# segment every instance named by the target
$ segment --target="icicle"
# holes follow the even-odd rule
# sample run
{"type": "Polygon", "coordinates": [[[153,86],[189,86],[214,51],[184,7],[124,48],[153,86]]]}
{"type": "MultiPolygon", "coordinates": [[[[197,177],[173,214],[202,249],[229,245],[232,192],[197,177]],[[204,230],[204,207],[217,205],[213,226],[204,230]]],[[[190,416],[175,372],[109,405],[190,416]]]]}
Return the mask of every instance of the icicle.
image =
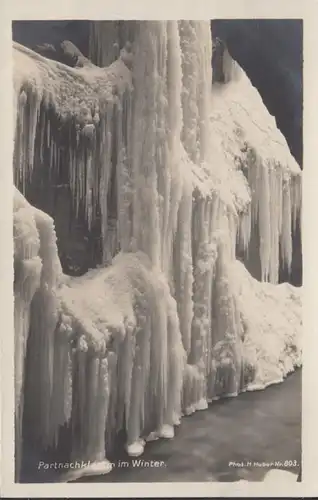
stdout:
{"type": "Polygon", "coordinates": [[[168,353],[169,357],[168,364],[168,385],[167,408],[165,420],[165,423],[172,427],[178,424],[181,416],[181,397],[183,381],[183,377],[185,362],[185,352],[181,347],[181,343],[179,319],[177,313],[175,300],[169,299],[168,302],[168,353]]]}
{"type": "Polygon", "coordinates": [[[210,113],[211,93],[212,71],[211,59],[212,55],[212,38],[209,23],[197,22],[196,27],[197,36],[199,41],[199,49],[200,59],[198,60],[199,66],[199,84],[197,89],[198,95],[199,124],[199,138],[200,158],[200,162],[203,163],[210,160],[210,134],[209,127],[210,113]]]}
{"type": "Polygon", "coordinates": [[[271,249],[270,230],[271,225],[270,216],[270,193],[268,175],[268,167],[259,166],[258,190],[259,204],[259,221],[260,243],[260,256],[262,272],[262,281],[268,281],[269,276],[270,256],[271,249]]]}
{"type": "Polygon", "coordinates": [[[60,326],[57,330],[55,336],[54,352],[53,371],[53,382],[51,404],[50,431],[49,433],[54,441],[56,448],[58,444],[58,433],[59,427],[70,421],[71,416],[72,400],[72,366],[70,341],[69,334],[73,332],[68,321],[64,319],[60,326]]]}
{"type": "Polygon", "coordinates": [[[108,226],[108,197],[109,183],[112,167],[111,162],[112,140],[113,135],[112,132],[112,127],[114,104],[106,101],[105,106],[105,111],[102,115],[101,122],[101,131],[100,156],[101,174],[99,194],[101,213],[101,229],[103,241],[103,260],[105,264],[108,261],[109,257],[107,250],[108,226]]]}
{"type": "Polygon", "coordinates": [[[276,172],[273,168],[269,168],[269,184],[271,196],[270,207],[270,224],[271,234],[270,238],[271,246],[270,258],[269,275],[269,281],[272,283],[278,283],[279,275],[279,226],[281,217],[280,213],[281,209],[281,205],[279,201],[280,186],[278,180],[278,176],[276,172]]]}
{"type": "Polygon", "coordinates": [[[100,360],[99,375],[99,384],[97,392],[97,401],[96,408],[97,418],[96,441],[96,446],[95,459],[100,460],[104,460],[106,452],[105,451],[105,443],[106,420],[108,413],[109,402],[110,392],[109,387],[108,364],[108,358],[104,358],[100,360]]]}
{"type": "Polygon", "coordinates": [[[291,179],[291,190],[292,188],[291,195],[292,215],[292,219],[293,223],[292,226],[295,233],[298,222],[299,223],[301,215],[302,190],[302,179],[300,175],[293,175],[291,179]]]}
{"type": "Polygon", "coordinates": [[[215,243],[213,239],[215,235],[214,231],[219,229],[213,225],[218,221],[213,219],[214,213],[214,208],[218,209],[215,201],[209,200],[196,199],[195,203],[196,208],[193,212],[193,226],[194,232],[191,238],[195,244],[193,254],[194,281],[193,288],[193,315],[191,337],[191,348],[188,358],[188,362],[187,375],[184,382],[184,392],[183,403],[186,413],[190,413],[196,409],[203,409],[207,407],[207,396],[206,377],[209,371],[208,365],[209,361],[209,354],[211,346],[211,316],[212,286],[212,278],[214,270],[214,265],[217,253],[215,243]]]}
{"type": "Polygon", "coordinates": [[[14,232],[14,291],[15,297],[14,304],[15,352],[14,366],[15,370],[15,442],[16,464],[16,475],[18,478],[21,462],[22,436],[22,423],[25,398],[25,361],[30,323],[30,308],[31,302],[36,291],[40,285],[40,279],[42,267],[42,263],[39,256],[40,242],[36,226],[31,208],[17,190],[15,190],[14,197],[14,215],[13,224],[14,232]]]}
{"type": "Polygon", "coordinates": [[[83,460],[90,461],[92,467],[96,467],[95,462],[100,463],[103,468],[107,466],[105,459],[105,436],[107,415],[108,415],[110,391],[109,382],[109,367],[108,358],[101,358],[89,349],[83,336],[79,341],[76,355],[77,357],[77,369],[76,382],[77,386],[76,397],[76,404],[73,410],[72,415],[74,430],[78,434],[74,434],[72,456],[74,460],[83,460]]]}
{"type": "Polygon", "coordinates": [[[27,164],[28,168],[27,175],[29,181],[30,177],[33,170],[34,162],[34,150],[38,117],[40,106],[41,99],[38,95],[36,90],[32,91],[34,92],[29,92],[29,107],[28,132],[27,130],[28,136],[28,157],[27,164]]]}
{"type": "MultiPolygon", "coordinates": [[[[95,212],[96,194],[94,191],[94,173],[93,169],[94,167],[93,162],[95,159],[94,151],[95,153],[95,133],[96,135],[95,126],[92,122],[84,126],[81,133],[85,137],[86,141],[86,169],[85,175],[86,179],[85,194],[85,211],[88,223],[89,231],[91,228],[93,217],[93,213],[95,212]]],[[[83,192],[81,192],[81,197],[83,197],[83,192]]]]}
{"type": "Polygon", "coordinates": [[[181,49],[183,54],[182,64],[183,80],[183,87],[182,100],[184,127],[182,134],[182,141],[189,156],[193,163],[197,164],[199,160],[197,146],[197,131],[199,111],[197,105],[197,81],[198,61],[199,57],[198,52],[198,47],[199,41],[197,38],[194,21],[180,21],[179,24],[181,49]]]}
{"type": "MultiPolygon", "coordinates": [[[[98,399],[99,377],[99,358],[92,356],[88,356],[87,374],[86,372],[87,380],[87,397],[85,415],[85,421],[87,432],[87,459],[94,460],[98,460],[102,458],[104,453],[104,449],[103,442],[98,444],[97,440],[98,418],[99,416],[96,410],[98,409],[98,399]],[[102,444],[102,456],[101,458],[99,449],[102,444]]],[[[102,418],[105,418],[104,414],[102,418]]]]}
{"type": "Polygon", "coordinates": [[[291,201],[291,182],[290,178],[284,179],[283,192],[283,201],[282,224],[282,228],[280,241],[281,245],[281,253],[284,264],[289,272],[291,268],[292,256],[292,224],[291,201]]]}
{"type": "Polygon", "coordinates": [[[27,103],[27,95],[25,91],[22,91],[19,96],[18,101],[17,119],[16,130],[15,143],[16,153],[15,155],[18,161],[18,165],[17,165],[15,170],[16,176],[15,175],[17,186],[22,185],[22,192],[26,191],[25,190],[25,154],[24,150],[25,150],[24,144],[25,138],[25,110],[27,103]]]}
{"type": "Polygon", "coordinates": [[[35,211],[35,219],[40,238],[40,249],[39,254],[43,262],[41,278],[41,285],[34,296],[31,307],[31,315],[32,329],[30,337],[29,382],[28,392],[36,394],[32,401],[31,418],[35,418],[34,428],[45,447],[51,444],[53,437],[51,433],[51,399],[53,387],[54,336],[58,317],[58,301],[54,291],[60,278],[61,269],[57,254],[56,237],[52,220],[45,214],[39,211],[35,211]]]}
{"type": "Polygon", "coordinates": [[[118,399],[117,415],[118,425],[117,430],[120,430],[126,427],[129,419],[129,414],[130,392],[131,388],[130,384],[133,365],[133,339],[134,325],[126,325],[125,337],[118,354],[118,386],[117,401],[118,399]]]}
{"type": "Polygon", "coordinates": [[[145,22],[140,24],[139,36],[136,49],[144,52],[144,56],[136,58],[133,71],[133,76],[135,83],[135,103],[133,120],[135,125],[132,131],[132,163],[133,181],[135,188],[133,203],[133,237],[134,247],[143,251],[148,255],[155,266],[160,268],[160,223],[158,207],[159,203],[159,197],[157,189],[157,175],[155,149],[157,129],[156,124],[156,103],[155,99],[157,82],[157,56],[156,43],[161,44],[164,33],[165,23],[145,22]],[[146,227],[142,227],[141,221],[147,221],[146,227]]]}
{"type": "Polygon", "coordinates": [[[121,99],[122,105],[119,102],[116,109],[117,113],[117,148],[118,154],[116,172],[117,183],[116,190],[117,188],[118,238],[122,251],[129,251],[131,246],[132,232],[132,212],[133,190],[131,175],[131,159],[130,154],[131,154],[129,138],[130,138],[130,128],[132,127],[131,106],[131,96],[129,91],[126,91],[121,99]]]}
{"type": "Polygon", "coordinates": [[[240,377],[241,371],[239,351],[240,335],[239,325],[237,323],[237,314],[235,301],[230,287],[228,267],[229,266],[230,250],[226,241],[220,241],[216,266],[213,312],[215,316],[215,326],[213,339],[212,360],[212,369],[210,374],[208,398],[211,400],[223,395],[237,395],[240,385],[240,377]]]}
{"type": "Polygon", "coordinates": [[[244,253],[248,258],[249,242],[250,244],[251,234],[251,206],[249,205],[246,212],[239,216],[239,224],[238,229],[239,233],[238,236],[240,247],[244,252],[244,253]]]}
{"type": "Polygon", "coordinates": [[[87,344],[84,338],[79,338],[79,346],[76,354],[77,360],[77,388],[76,395],[77,411],[72,418],[72,424],[79,424],[79,436],[75,434],[72,440],[72,458],[74,459],[84,456],[86,446],[85,425],[85,413],[87,393],[86,382],[86,371],[87,355],[86,355],[88,348],[87,344]]]}
{"type": "Polygon", "coordinates": [[[192,254],[192,240],[191,236],[192,216],[192,184],[188,182],[184,182],[183,189],[183,195],[181,199],[178,217],[178,225],[176,235],[174,253],[174,268],[175,278],[174,283],[175,295],[177,303],[183,346],[188,354],[190,350],[191,338],[191,326],[193,314],[192,289],[193,281],[192,254]]]}
{"type": "Polygon", "coordinates": [[[136,334],[136,342],[134,364],[132,372],[129,417],[127,428],[127,446],[130,447],[139,443],[141,451],[143,451],[142,443],[140,439],[142,431],[142,418],[143,410],[142,405],[146,382],[149,375],[149,353],[148,348],[150,336],[150,326],[145,316],[140,311],[139,322],[136,334]]]}
{"type": "MultiPolygon", "coordinates": [[[[161,233],[162,243],[162,268],[165,274],[169,277],[169,281],[172,282],[172,263],[173,239],[175,235],[177,223],[178,210],[182,194],[181,159],[181,152],[180,141],[182,129],[182,111],[181,100],[182,82],[181,59],[180,40],[177,22],[168,21],[167,26],[167,55],[166,62],[167,84],[167,100],[164,108],[167,118],[167,122],[165,126],[167,133],[167,141],[168,151],[166,151],[167,159],[163,158],[166,165],[164,171],[166,172],[165,181],[165,185],[163,191],[159,191],[159,196],[162,196],[165,203],[162,216],[162,229],[161,233]]],[[[157,166],[158,175],[160,175],[161,165],[157,166]]],[[[162,73],[164,79],[165,72],[162,73]]]]}
{"type": "Polygon", "coordinates": [[[227,211],[227,217],[229,234],[230,236],[229,240],[230,244],[230,251],[231,259],[234,260],[236,256],[236,239],[238,227],[238,215],[231,210],[233,209],[227,208],[226,213],[227,211]]]}
{"type": "Polygon", "coordinates": [[[155,416],[158,429],[165,424],[164,418],[167,407],[168,380],[167,378],[167,356],[168,352],[167,335],[167,310],[165,305],[158,299],[163,293],[160,282],[153,305],[152,318],[151,359],[151,370],[150,383],[152,395],[156,395],[156,407],[155,416]]]}

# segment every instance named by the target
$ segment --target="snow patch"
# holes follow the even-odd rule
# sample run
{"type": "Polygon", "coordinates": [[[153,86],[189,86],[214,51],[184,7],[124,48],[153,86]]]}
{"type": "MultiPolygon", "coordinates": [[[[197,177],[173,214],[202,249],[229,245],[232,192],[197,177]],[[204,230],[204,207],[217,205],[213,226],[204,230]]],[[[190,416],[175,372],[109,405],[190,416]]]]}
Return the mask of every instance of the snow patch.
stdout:
{"type": "Polygon", "coordinates": [[[242,345],[243,367],[246,379],[245,384],[248,390],[262,389],[271,384],[281,382],[287,374],[291,372],[297,367],[301,365],[302,345],[302,289],[293,287],[287,283],[276,285],[268,283],[261,283],[251,277],[241,262],[236,261],[233,265],[232,285],[239,308],[242,325],[242,345]],[[248,380],[250,373],[252,380],[248,380]]]}

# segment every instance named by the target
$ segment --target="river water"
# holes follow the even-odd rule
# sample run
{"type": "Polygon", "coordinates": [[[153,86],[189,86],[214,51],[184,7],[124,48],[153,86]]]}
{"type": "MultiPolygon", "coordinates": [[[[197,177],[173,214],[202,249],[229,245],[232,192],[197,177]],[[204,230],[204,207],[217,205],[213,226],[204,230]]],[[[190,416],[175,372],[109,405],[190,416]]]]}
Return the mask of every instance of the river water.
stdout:
{"type": "MultiPolygon", "coordinates": [[[[77,478],[77,482],[197,482],[214,481],[224,482],[244,479],[250,481],[261,481],[271,467],[286,470],[298,475],[300,471],[301,449],[301,370],[297,370],[283,382],[261,391],[244,393],[235,398],[221,400],[213,403],[208,409],[183,418],[173,440],[160,440],[148,443],[142,456],[137,459],[128,458],[124,450],[124,442],[118,443],[116,454],[110,459],[114,465],[113,470],[108,474],[77,478]]],[[[21,482],[43,483],[62,481],[60,471],[39,469],[39,456],[37,450],[29,448],[24,452],[24,465],[22,471],[21,482]]]]}
{"type": "Polygon", "coordinates": [[[144,455],[134,461],[120,454],[114,460],[114,469],[109,475],[88,477],[78,480],[85,482],[134,482],[235,481],[242,479],[261,482],[270,468],[278,468],[299,474],[301,457],[301,370],[297,370],[281,384],[272,386],[262,391],[244,393],[234,399],[225,399],[214,403],[205,411],[198,412],[191,416],[183,418],[174,440],[160,440],[147,444],[144,455]]]}

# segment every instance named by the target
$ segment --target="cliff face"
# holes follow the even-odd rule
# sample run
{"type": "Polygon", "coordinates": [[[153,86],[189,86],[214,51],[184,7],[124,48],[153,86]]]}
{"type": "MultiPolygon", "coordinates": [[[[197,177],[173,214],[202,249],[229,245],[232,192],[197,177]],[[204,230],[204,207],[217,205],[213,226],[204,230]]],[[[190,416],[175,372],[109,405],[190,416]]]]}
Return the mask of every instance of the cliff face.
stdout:
{"type": "MultiPolygon", "coordinates": [[[[221,60],[225,82],[212,85],[212,41],[209,22],[180,21],[91,24],[89,61],[69,46],[65,52],[77,60],[73,68],[47,58],[14,43],[14,73],[16,125],[14,166],[15,182],[31,204],[50,214],[57,223],[54,230],[52,219],[27,203],[17,191],[16,196],[25,208],[27,220],[32,220],[30,237],[24,230],[17,233],[17,268],[30,258],[37,260],[32,289],[22,301],[26,311],[21,325],[18,314],[16,339],[24,338],[24,349],[20,349],[16,417],[21,430],[23,414],[32,439],[45,447],[59,444],[59,428],[66,424],[72,433],[70,451],[72,458],[103,462],[116,434],[120,429],[126,430],[128,454],[141,454],[147,438],[172,437],[182,415],[206,408],[209,401],[278,382],[300,362],[301,292],[287,284],[277,286],[280,258],[289,270],[292,262],[292,232],[299,222],[301,199],[301,172],[277,127],[242,69],[225,52],[221,60]],[[273,283],[262,283],[252,278],[236,255],[250,267],[257,254],[259,279],[273,283]],[[83,230],[88,255],[76,254],[76,244],[83,245],[83,230]],[[62,275],[57,251],[67,275],[62,275]],[[256,242],[251,256],[250,240],[256,242]]],[[[17,204],[17,230],[22,215],[17,204]]],[[[17,297],[24,287],[17,281],[17,297]]]]}

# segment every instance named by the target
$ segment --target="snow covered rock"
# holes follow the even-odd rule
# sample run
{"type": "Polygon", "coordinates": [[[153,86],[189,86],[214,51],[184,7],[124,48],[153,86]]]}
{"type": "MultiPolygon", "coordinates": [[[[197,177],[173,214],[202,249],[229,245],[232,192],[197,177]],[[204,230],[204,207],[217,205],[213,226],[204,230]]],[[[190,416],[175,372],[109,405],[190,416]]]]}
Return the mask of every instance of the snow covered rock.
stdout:
{"type": "Polygon", "coordinates": [[[273,383],[282,382],[285,376],[301,365],[302,359],[302,289],[293,287],[287,283],[276,285],[269,283],[262,283],[252,278],[241,262],[237,261],[233,264],[232,279],[232,284],[240,313],[242,327],[243,387],[249,390],[262,389],[273,383]]]}

